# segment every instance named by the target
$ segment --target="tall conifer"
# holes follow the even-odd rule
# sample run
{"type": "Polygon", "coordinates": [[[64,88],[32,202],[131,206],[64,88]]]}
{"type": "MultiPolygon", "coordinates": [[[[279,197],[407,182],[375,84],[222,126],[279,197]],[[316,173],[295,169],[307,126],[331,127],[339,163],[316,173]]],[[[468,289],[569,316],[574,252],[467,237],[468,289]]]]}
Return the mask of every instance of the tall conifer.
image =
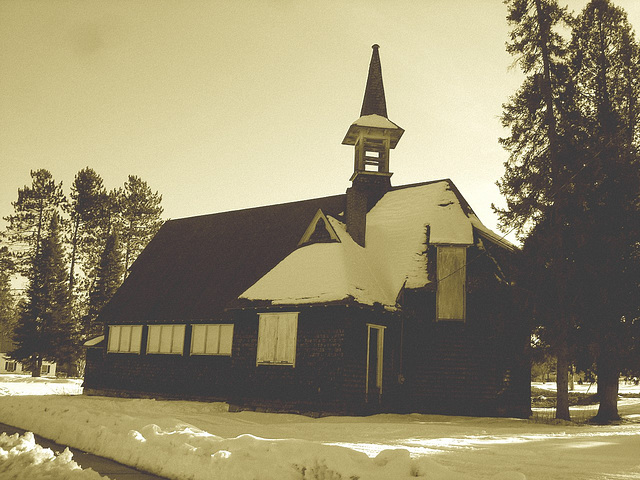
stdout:
{"type": "Polygon", "coordinates": [[[121,257],[118,236],[113,232],[108,238],[97,271],[97,275],[95,285],[90,297],[89,311],[84,321],[83,332],[85,338],[89,338],[93,336],[103,334],[102,325],[96,324],[95,320],[102,309],[115,293],[122,282],[124,267],[121,257]]]}
{"type": "Polygon", "coordinates": [[[528,274],[523,277],[523,284],[529,285],[535,321],[544,325],[548,333],[547,338],[557,358],[557,376],[558,388],[556,417],[569,420],[568,396],[569,340],[572,318],[569,308],[571,297],[568,287],[571,274],[569,244],[571,222],[567,216],[567,184],[575,165],[574,144],[574,133],[570,119],[573,114],[571,103],[573,89],[566,60],[566,42],[556,29],[570,20],[565,9],[559,7],[556,0],[509,0],[507,20],[512,28],[507,50],[516,57],[522,70],[527,76],[522,86],[503,108],[502,124],[510,130],[510,135],[500,141],[510,153],[509,161],[505,165],[505,173],[498,185],[507,202],[507,209],[497,209],[502,227],[506,230],[514,229],[524,241],[528,274]]]}
{"type": "Polygon", "coordinates": [[[585,167],[580,176],[583,186],[583,221],[578,262],[581,281],[580,323],[588,342],[588,350],[595,353],[600,407],[596,420],[606,422],[619,418],[617,408],[618,381],[622,365],[624,338],[627,331],[624,321],[632,318],[640,305],[638,243],[640,236],[640,189],[638,151],[638,102],[640,94],[640,50],[625,12],[607,0],[592,0],[577,18],[571,44],[572,74],[577,84],[577,100],[586,137],[584,141],[585,167]]]}
{"type": "Polygon", "coordinates": [[[136,176],[130,175],[120,196],[120,210],[122,218],[122,223],[120,233],[120,239],[122,243],[124,252],[125,277],[128,273],[128,269],[138,255],[159,229],[162,224],[161,216],[163,211],[161,204],[162,197],[158,192],[154,193],[145,181],[136,176]]]}
{"type": "Polygon", "coordinates": [[[10,354],[12,358],[25,364],[31,369],[33,376],[39,376],[43,361],[67,362],[71,359],[76,348],[75,331],[71,317],[71,310],[68,287],[68,277],[60,235],[60,224],[58,215],[54,214],[50,220],[49,235],[43,239],[41,249],[37,252],[27,293],[27,301],[18,321],[14,336],[17,348],[10,354]]]}
{"type": "Polygon", "coordinates": [[[18,190],[18,200],[12,203],[14,214],[4,218],[8,223],[6,236],[12,244],[16,246],[13,250],[17,260],[17,265],[21,273],[28,276],[33,262],[41,247],[42,240],[47,234],[47,230],[53,215],[57,213],[66,200],[62,190],[62,183],[56,183],[50,172],[44,169],[31,171],[32,182],[31,186],[26,186],[18,190]]]}

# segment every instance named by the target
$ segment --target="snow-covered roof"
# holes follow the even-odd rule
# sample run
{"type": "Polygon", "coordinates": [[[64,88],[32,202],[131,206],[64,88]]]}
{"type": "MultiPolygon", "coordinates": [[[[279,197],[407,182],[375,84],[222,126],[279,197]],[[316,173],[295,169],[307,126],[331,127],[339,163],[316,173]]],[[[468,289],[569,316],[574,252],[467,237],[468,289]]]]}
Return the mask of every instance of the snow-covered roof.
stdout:
{"type": "Polygon", "coordinates": [[[387,118],[380,115],[375,114],[371,114],[362,116],[353,123],[355,125],[365,127],[370,127],[386,129],[400,129],[400,127],[391,121],[387,118]]]}
{"type": "Polygon", "coordinates": [[[395,308],[397,298],[402,288],[420,288],[429,283],[426,254],[427,243],[468,246],[474,244],[474,227],[495,243],[499,237],[481,223],[449,180],[395,189],[386,193],[367,215],[365,248],[354,242],[346,231],[345,225],[332,216],[326,216],[341,242],[310,244],[294,251],[242,294],[238,298],[256,301],[269,301],[273,304],[311,304],[352,300],[367,305],[378,303],[390,309],[395,308]]]}
{"type": "Polygon", "coordinates": [[[386,130],[390,131],[391,142],[390,147],[394,149],[404,132],[404,130],[396,124],[385,117],[377,114],[370,114],[368,115],[364,115],[359,118],[351,125],[342,142],[342,144],[349,145],[355,145],[361,130],[370,128],[386,130]]]}

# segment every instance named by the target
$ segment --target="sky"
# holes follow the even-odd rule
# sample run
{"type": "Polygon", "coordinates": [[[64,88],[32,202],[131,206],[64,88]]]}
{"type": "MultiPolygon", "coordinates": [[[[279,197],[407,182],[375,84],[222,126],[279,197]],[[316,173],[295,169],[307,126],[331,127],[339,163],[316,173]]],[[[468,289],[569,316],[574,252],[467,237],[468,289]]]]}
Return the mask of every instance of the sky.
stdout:
{"type": "MultiPolygon", "coordinates": [[[[390,159],[393,186],[450,177],[484,223],[494,229],[497,222],[490,205],[504,203],[495,183],[502,175],[507,155],[497,140],[506,134],[500,123],[501,106],[518,87],[523,77],[504,48],[508,35],[505,5],[499,0],[362,0],[313,2],[309,0],[183,0],[54,0],[50,1],[0,0],[0,217],[11,215],[18,188],[30,184],[30,170],[47,168],[68,193],[75,174],[88,165],[101,175],[109,189],[123,185],[129,175],[138,175],[163,196],[164,218],[178,218],[345,193],[353,167],[353,147],[340,145],[350,124],[359,117],[372,45],[379,44],[389,119],[406,130],[390,159]]],[[[618,0],[614,3],[626,9],[632,25],[640,25],[640,1],[618,0]]],[[[587,1],[571,0],[570,9],[580,10],[587,1]]]]}

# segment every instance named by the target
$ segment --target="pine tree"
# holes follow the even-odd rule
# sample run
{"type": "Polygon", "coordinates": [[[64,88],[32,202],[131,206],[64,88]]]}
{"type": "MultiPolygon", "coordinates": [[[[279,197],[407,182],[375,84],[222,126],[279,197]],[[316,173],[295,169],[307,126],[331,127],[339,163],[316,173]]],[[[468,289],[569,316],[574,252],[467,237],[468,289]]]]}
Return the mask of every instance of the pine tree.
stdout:
{"type": "Polygon", "coordinates": [[[86,167],[77,174],[71,187],[70,202],[68,210],[71,220],[71,230],[70,241],[71,245],[69,283],[69,290],[73,295],[76,282],[75,266],[78,261],[82,264],[85,276],[90,276],[92,270],[96,268],[99,260],[100,241],[106,222],[103,217],[107,195],[102,179],[93,169],[86,167]]]}
{"type": "Polygon", "coordinates": [[[43,360],[62,362],[69,361],[75,353],[75,332],[71,316],[71,310],[68,287],[68,276],[64,261],[64,253],[60,237],[60,222],[57,214],[53,214],[50,223],[48,236],[43,239],[41,248],[35,257],[27,291],[27,301],[18,321],[14,336],[17,348],[9,355],[14,359],[23,363],[31,369],[33,376],[40,376],[43,360]]]}
{"type": "Polygon", "coordinates": [[[512,0],[507,2],[509,23],[512,28],[507,51],[517,57],[519,66],[527,76],[522,86],[503,108],[502,124],[510,130],[510,136],[502,139],[501,143],[510,153],[509,161],[505,165],[505,173],[498,185],[507,202],[507,209],[496,209],[503,230],[515,230],[524,242],[526,269],[521,284],[528,285],[536,323],[544,325],[549,341],[557,358],[557,375],[558,389],[556,418],[569,419],[568,395],[569,339],[573,316],[571,310],[572,298],[569,288],[572,224],[570,213],[568,189],[576,163],[576,135],[572,120],[576,113],[572,106],[573,86],[566,61],[567,44],[557,30],[559,26],[571,22],[565,8],[561,9],[555,0],[512,0]]]}
{"type": "Polygon", "coordinates": [[[588,351],[595,352],[600,406],[596,421],[606,422],[618,419],[617,402],[618,384],[624,353],[625,319],[631,319],[639,306],[638,279],[640,275],[637,254],[637,240],[640,236],[639,196],[640,192],[638,149],[638,98],[640,94],[640,51],[624,11],[607,0],[591,0],[577,19],[571,43],[572,73],[578,86],[576,99],[581,113],[582,126],[587,133],[585,140],[585,169],[580,175],[584,185],[582,234],[578,262],[581,268],[581,326],[590,340],[588,351]]]}
{"type": "Polygon", "coordinates": [[[0,336],[11,338],[15,327],[16,313],[16,308],[15,301],[11,292],[11,279],[14,269],[14,264],[8,249],[5,245],[5,247],[0,247],[0,336]]]}
{"type": "Polygon", "coordinates": [[[115,293],[122,282],[123,274],[124,270],[120,252],[119,242],[117,234],[113,233],[108,237],[97,271],[97,275],[94,289],[92,290],[90,298],[89,311],[84,320],[83,331],[84,338],[90,338],[93,336],[103,334],[102,325],[96,324],[95,321],[101,310],[115,293]]]}
{"type": "Polygon", "coordinates": [[[120,235],[124,250],[125,276],[132,263],[146,245],[157,232],[162,224],[161,216],[163,211],[161,204],[162,196],[157,192],[153,193],[148,184],[137,176],[130,175],[120,196],[120,209],[122,220],[120,235]]]}
{"type": "Polygon", "coordinates": [[[41,247],[42,240],[46,235],[52,217],[66,201],[62,189],[62,183],[56,184],[50,172],[44,169],[40,169],[35,171],[31,171],[32,185],[18,190],[18,200],[11,203],[14,208],[14,214],[4,218],[9,223],[6,236],[15,247],[13,250],[17,260],[17,266],[21,274],[28,276],[32,268],[32,264],[41,247]]]}

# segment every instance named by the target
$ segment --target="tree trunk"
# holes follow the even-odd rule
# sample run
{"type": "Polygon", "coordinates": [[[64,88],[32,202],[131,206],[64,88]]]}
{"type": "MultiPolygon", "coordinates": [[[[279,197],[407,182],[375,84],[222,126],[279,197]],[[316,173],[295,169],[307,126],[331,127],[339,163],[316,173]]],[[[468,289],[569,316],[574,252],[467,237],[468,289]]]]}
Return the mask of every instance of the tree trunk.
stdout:
{"type": "Polygon", "coordinates": [[[593,421],[597,423],[611,423],[609,422],[620,420],[617,405],[619,382],[619,371],[615,366],[615,362],[608,358],[604,359],[602,353],[598,359],[597,372],[597,391],[600,404],[598,412],[593,421]]]}
{"type": "Polygon", "coordinates": [[[571,364],[569,368],[569,391],[573,391],[575,389],[574,368],[573,364],[571,364]]]}
{"type": "Polygon", "coordinates": [[[79,224],[80,222],[79,215],[74,224],[74,229],[72,237],[72,249],[70,261],[69,284],[69,292],[70,296],[73,296],[75,267],[78,238],[79,224]]]}
{"type": "Polygon", "coordinates": [[[571,421],[570,420],[568,388],[568,382],[569,364],[567,347],[564,343],[558,346],[557,357],[556,381],[557,387],[556,410],[556,419],[571,421]]]}

